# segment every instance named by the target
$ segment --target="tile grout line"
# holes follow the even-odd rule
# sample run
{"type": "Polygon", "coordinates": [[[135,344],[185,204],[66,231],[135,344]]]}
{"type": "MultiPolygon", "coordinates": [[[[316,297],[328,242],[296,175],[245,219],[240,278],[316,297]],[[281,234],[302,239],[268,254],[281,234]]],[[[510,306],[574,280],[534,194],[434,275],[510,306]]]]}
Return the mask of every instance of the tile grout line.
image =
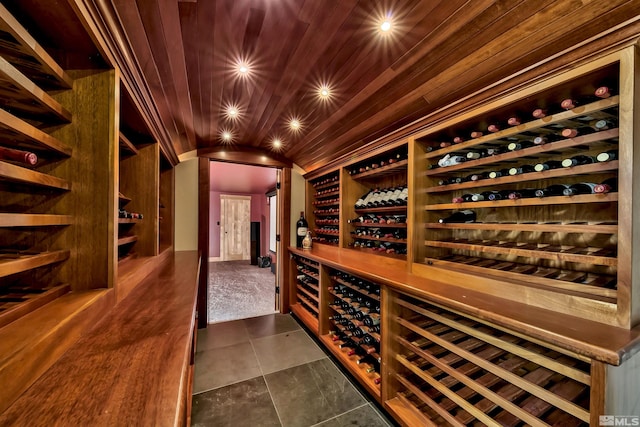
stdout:
{"type": "Polygon", "coordinates": [[[268,383],[261,364],[254,346],[253,343],[253,339],[249,339],[250,344],[255,356],[258,363],[258,366],[262,375],[263,381],[267,390],[269,394],[270,399],[279,421],[281,427],[283,424],[280,414],[276,405],[268,383]]]}
{"type": "Polygon", "coordinates": [[[348,413],[364,407],[370,405],[368,404],[370,403],[366,402],[361,405],[348,410],[342,413],[333,416],[311,426],[309,427],[315,427],[327,422],[335,419],[343,415],[348,414],[348,413]]]}

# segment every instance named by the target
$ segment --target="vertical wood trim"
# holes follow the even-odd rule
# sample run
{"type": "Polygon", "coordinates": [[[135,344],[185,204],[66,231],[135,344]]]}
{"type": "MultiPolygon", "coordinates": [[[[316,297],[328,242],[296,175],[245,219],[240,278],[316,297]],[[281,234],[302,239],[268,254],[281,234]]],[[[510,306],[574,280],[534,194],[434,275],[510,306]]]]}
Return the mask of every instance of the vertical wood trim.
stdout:
{"type": "Polygon", "coordinates": [[[399,313],[402,308],[395,303],[395,293],[386,286],[382,285],[380,294],[381,298],[381,340],[380,347],[381,355],[380,374],[382,379],[381,386],[381,402],[389,401],[395,397],[398,390],[398,384],[394,375],[399,365],[395,356],[397,352],[398,346],[393,338],[399,335],[399,325],[391,320],[399,313]]]}
{"type": "Polygon", "coordinates": [[[208,159],[204,158],[198,158],[198,165],[198,248],[201,260],[199,277],[197,310],[198,316],[198,328],[206,328],[208,321],[208,294],[207,290],[208,284],[209,234],[210,199],[209,179],[210,163],[208,159]]]}
{"type": "Polygon", "coordinates": [[[633,166],[640,164],[640,150],[636,146],[636,142],[640,140],[640,132],[637,125],[640,119],[640,59],[637,46],[631,46],[621,51],[620,66],[619,147],[619,193],[625,197],[619,197],[618,206],[619,227],[618,240],[618,252],[619,256],[618,271],[618,309],[617,320],[619,325],[629,329],[640,322],[640,269],[634,266],[640,265],[640,255],[633,249],[640,247],[640,234],[632,232],[640,227],[640,217],[635,213],[640,212],[640,170],[633,166]]]}
{"type": "Polygon", "coordinates": [[[113,287],[117,275],[117,226],[116,222],[118,171],[119,83],[117,70],[83,70],[68,72],[74,79],[73,90],[60,92],[53,97],[73,114],[73,122],[52,131],[51,135],[61,140],[73,150],[72,156],[60,164],[56,171],[59,177],[72,182],[71,190],[63,196],[60,206],[63,213],[75,215],[75,223],[62,231],[60,241],[71,250],[70,258],[61,267],[60,280],[71,284],[73,291],[113,287]]]}
{"type": "Polygon", "coordinates": [[[605,396],[607,383],[606,378],[606,364],[596,361],[592,361],[591,366],[591,378],[590,401],[590,406],[589,410],[590,414],[590,425],[595,426],[600,425],[599,420],[599,416],[605,414],[605,396]]]}
{"type": "Polygon", "coordinates": [[[291,233],[290,231],[291,215],[291,168],[282,168],[280,174],[280,187],[277,191],[278,215],[278,227],[280,231],[280,241],[276,243],[277,251],[276,255],[278,272],[277,276],[278,280],[277,284],[280,289],[280,313],[288,313],[290,310],[290,304],[291,286],[295,287],[295,281],[292,282],[291,271],[291,260],[287,249],[289,245],[291,233]]]}
{"type": "Polygon", "coordinates": [[[424,207],[426,203],[426,197],[425,193],[417,190],[426,188],[426,178],[424,174],[425,154],[424,148],[411,137],[408,142],[408,159],[407,182],[409,193],[407,208],[407,269],[410,273],[413,268],[413,263],[424,259],[425,251],[423,242],[425,241],[425,214],[424,207]]]}

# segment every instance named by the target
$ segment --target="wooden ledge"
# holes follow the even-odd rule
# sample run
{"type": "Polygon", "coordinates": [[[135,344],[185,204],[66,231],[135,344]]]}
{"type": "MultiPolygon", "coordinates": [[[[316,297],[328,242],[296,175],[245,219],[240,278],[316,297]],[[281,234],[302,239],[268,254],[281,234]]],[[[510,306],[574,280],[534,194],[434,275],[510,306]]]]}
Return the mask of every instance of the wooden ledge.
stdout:
{"type": "Polygon", "coordinates": [[[190,368],[199,265],[199,255],[195,252],[177,252],[151,273],[74,345],[0,416],[0,425],[130,425],[134,424],[161,425],[173,425],[184,424],[185,396],[190,393],[187,379],[190,368]]]}
{"type": "Polygon", "coordinates": [[[593,359],[613,365],[618,365],[640,351],[640,326],[630,330],[623,329],[598,322],[506,299],[500,297],[434,280],[407,272],[406,262],[392,258],[380,257],[348,249],[315,245],[312,250],[305,250],[289,247],[289,252],[311,259],[324,265],[338,269],[387,286],[393,289],[431,301],[461,312],[496,324],[558,346],[593,359]]]}

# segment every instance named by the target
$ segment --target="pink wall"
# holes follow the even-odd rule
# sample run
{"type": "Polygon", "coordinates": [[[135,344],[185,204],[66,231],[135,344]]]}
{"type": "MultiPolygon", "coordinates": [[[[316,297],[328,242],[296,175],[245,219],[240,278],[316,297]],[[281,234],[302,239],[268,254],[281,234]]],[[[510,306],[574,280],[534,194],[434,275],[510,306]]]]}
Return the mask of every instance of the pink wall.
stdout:
{"type": "Polygon", "coordinates": [[[209,257],[220,257],[220,227],[219,223],[220,219],[221,206],[220,195],[223,194],[251,196],[251,222],[260,222],[261,242],[261,246],[260,255],[266,255],[268,250],[268,240],[269,210],[267,204],[267,197],[263,194],[254,194],[222,192],[211,191],[210,194],[210,230],[209,257]]]}

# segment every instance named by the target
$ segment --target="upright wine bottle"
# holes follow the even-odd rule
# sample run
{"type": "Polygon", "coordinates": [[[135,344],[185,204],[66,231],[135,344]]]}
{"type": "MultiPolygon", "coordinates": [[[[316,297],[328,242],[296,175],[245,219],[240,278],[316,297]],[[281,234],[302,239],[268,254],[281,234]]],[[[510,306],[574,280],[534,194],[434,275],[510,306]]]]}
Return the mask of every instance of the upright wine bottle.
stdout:
{"type": "Polygon", "coordinates": [[[471,210],[464,210],[458,211],[453,213],[447,217],[440,218],[438,221],[440,223],[468,223],[475,222],[476,218],[475,212],[471,210]]]}
{"type": "Polygon", "coordinates": [[[15,149],[0,147],[0,160],[6,160],[18,162],[28,165],[32,166],[36,164],[38,160],[37,154],[31,152],[15,149]]]}
{"type": "Polygon", "coordinates": [[[303,248],[303,239],[306,237],[308,229],[308,224],[304,216],[304,211],[301,211],[299,220],[297,221],[296,226],[297,231],[296,232],[296,248],[303,248]]]}

